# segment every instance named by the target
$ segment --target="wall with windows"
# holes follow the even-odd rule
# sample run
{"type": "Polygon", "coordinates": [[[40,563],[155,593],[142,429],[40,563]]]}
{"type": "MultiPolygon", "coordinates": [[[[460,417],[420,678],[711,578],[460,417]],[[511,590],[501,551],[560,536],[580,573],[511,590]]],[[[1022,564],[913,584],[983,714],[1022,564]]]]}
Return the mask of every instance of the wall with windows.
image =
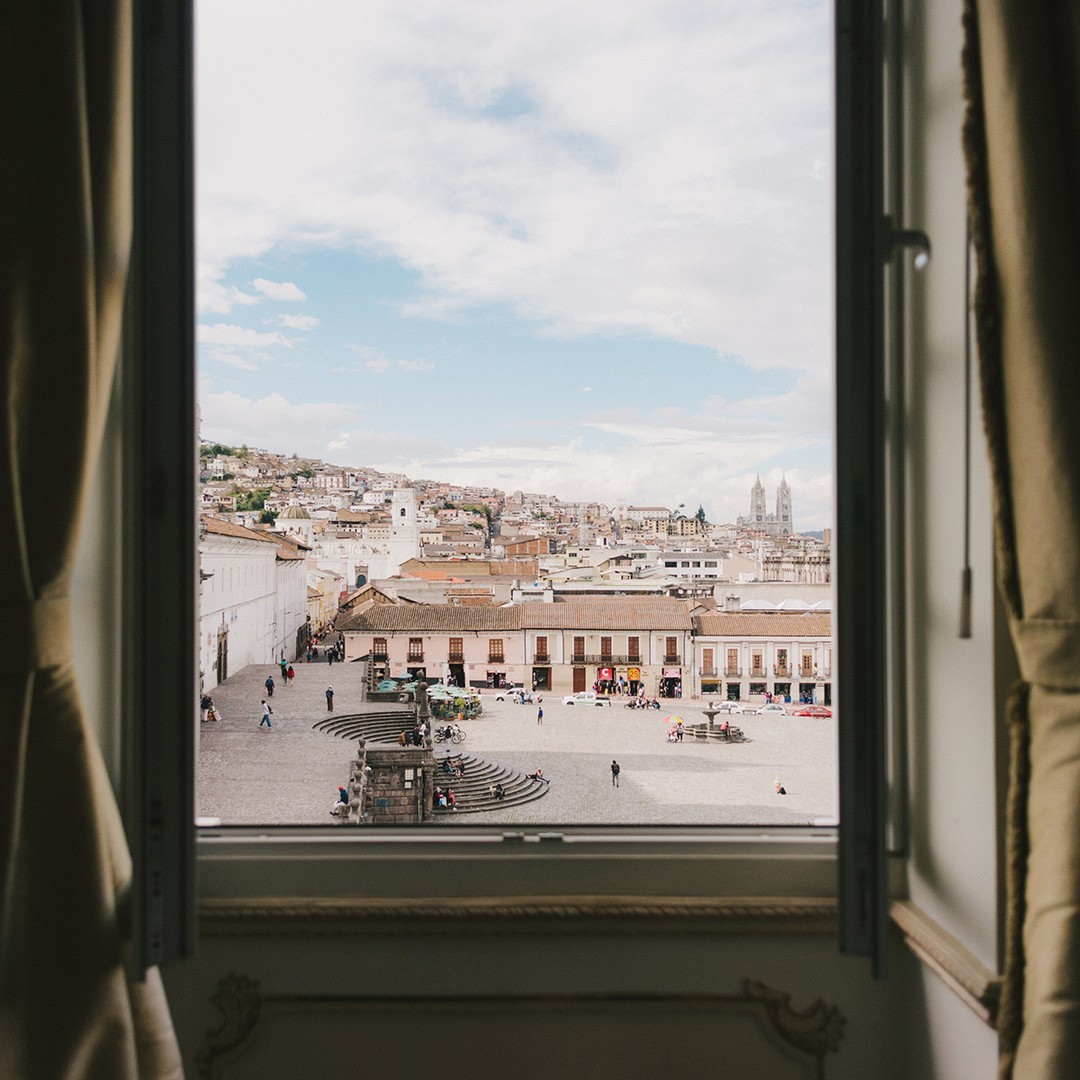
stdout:
{"type": "MultiPolygon", "coordinates": [[[[203,933],[197,956],[164,972],[189,1075],[197,1075],[195,1056],[207,1032],[219,1029],[222,1017],[213,1003],[219,981],[234,972],[260,981],[264,993],[311,1001],[348,993],[402,997],[451,996],[465,1009],[471,997],[546,994],[642,995],[738,992],[744,979],[758,979],[789,994],[794,1007],[805,1008],[821,997],[847,1018],[840,1050],[826,1059],[829,1079],[972,1080],[994,1076],[994,1034],[894,937],[885,981],[872,980],[866,960],[839,957],[831,934],[760,929],[742,933],[683,929],[669,919],[661,931],[643,932],[610,919],[589,930],[567,919],[561,928],[508,927],[500,931],[448,927],[439,913],[416,913],[395,933],[371,927],[306,928],[298,923],[290,932],[203,933]]],[[[960,160],[959,2],[923,3],[904,12],[912,78],[921,91],[911,97],[909,138],[917,165],[909,176],[908,221],[929,229],[935,258],[914,289],[909,334],[909,512],[907,597],[911,628],[905,724],[895,743],[911,752],[897,786],[909,796],[897,847],[898,885],[990,968],[996,962],[997,932],[994,723],[994,638],[989,535],[989,493],[976,430],[972,551],[976,580],[974,638],[956,638],[962,515],[958,513],[962,387],[958,374],[962,347],[963,180],[960,160]]],[[[115,523],[120,513],[115,451],[122,432],[114,416],[101,475],[85,526],[73,597],[77,621],[76,656],[86,709],[118,777],[119,726],[115,640],[119,606],[115,523]]],[[[426,898],[497,889],[498,859],[476,860],[468,882],[443,859],[430,862],[414,893],[426,898]]],[[[651,1024],[652,1045],[666,1075],[679,1076],[696,1032],[657,1017],[651,1024]]],[[[693,882],[700,896],[750,893],[756,883],[704,864],[693,882]]],[[[543,1054],[543,1047],[516,1045],[496,1021],[485,1037],[503,1050],[509,1073],[523,1056],[543,1054]]],[[[623,865],[601,858],[595,864],[613,888],[632,891],[641,881],[623,865]]],[[[372,875],[340,873],[328,894],[339,900],[370,889],[372,875]]],[[[264,886],[237,866],[230,895],[250,899],[264,886]]],[[[662,861],[650,865],[654,888],[677,890],[662,861]]],[[[371,1032],[351,1030],[359,1062],[371,1032]]],[[[606,1034],[599,1024],[589,1034],[601,1042],[606,1034]]]]}

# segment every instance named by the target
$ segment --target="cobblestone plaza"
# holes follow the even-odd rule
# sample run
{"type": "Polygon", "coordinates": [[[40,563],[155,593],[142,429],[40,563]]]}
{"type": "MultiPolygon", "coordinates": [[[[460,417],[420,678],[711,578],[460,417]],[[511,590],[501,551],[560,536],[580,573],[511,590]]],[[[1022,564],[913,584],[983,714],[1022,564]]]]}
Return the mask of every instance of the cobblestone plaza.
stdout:
{"type": "MultiPolygon", "coordinates": [[[[543,724],[536,723],[537,706],[498,701],[485,692],[483,715],[464,724],[469,737],[458,749],[526,773],[541,768],[551,783],[544,797],[521,806],[455,817],[455,821],[471,825],[667,824],[784,825],[826,824],[834,821],[836,801],[836,720],[785,716],[733,716],[747,735],[747,742],[666,741],[669,716],[681,716],[686,724],[701,722],[705,700],[663,701],[661,710],[631,711],[619,697],[608,707],[562,705],[561,698],[545,696],[543,724]],[[611,759],[621,764],[620,787],[611,785],[611,759]],[[778,776],[788,793],[779,796],[773,788],[778,776]]],[[[339,784],[345,784],[357,744],[313,729],[313,725],[327,716],[325,689],[333,684],[335,713],[362,711],[363,664],[296,664],[293,686],[284,686],[277,666],[257,665],[242,669],[211,692],[222,720],[198,725],[196,814],[229,825],[332,824],[329,812],[339,784]],[[266,676],[274,675],[272,728],[259,727],[266,676]]]]}

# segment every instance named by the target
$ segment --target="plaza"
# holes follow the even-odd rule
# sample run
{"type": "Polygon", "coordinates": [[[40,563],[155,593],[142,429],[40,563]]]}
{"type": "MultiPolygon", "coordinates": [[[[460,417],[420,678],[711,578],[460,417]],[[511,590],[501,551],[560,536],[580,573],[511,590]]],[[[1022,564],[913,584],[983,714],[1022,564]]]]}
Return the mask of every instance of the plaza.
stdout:
{"type": "MultiPolygon", "coordinates": [[[[611,706],[563,705],[560,696],[543,696],[543,724],[537,723],[537,705],[494,700],[494,693],[483,694],[483,715],[464,724],[468,739],[456,749],[525,773],[541,768],[551,782],[543,798],[517,806],[455,818],[470,825],[813,825],[834,823],[836,800],[836,720],[784,716],[733,716],[746,734],[747,742],[667,741],[668,716],[681,716],[687,725],[701,722],[706,700],[679,699],[661,703],[661,710],[627,710],[624,698],[614,698],[611,706]],[[613,758],[620,764],[619,787],[613,787],[610,768],[613,758]],[[773,786],[778,776],[788,794],[778,795],[773,786]]],[[[226,825],[327,825],[335,820],[328,814],[339,784],[345,784],[357,744],[312,728],[327,716],[325,689],[333,684],[335,714],[359,713],[374,706],[363,703],[364,664],[296,664],[293,685],[284,686],[276,665],[248,665],[211,692],[221,720],[199,724],[196,777],[196,815],[226,825]],[[265,678],[274,675],[272,728],[259,727],[265,678]]]]}

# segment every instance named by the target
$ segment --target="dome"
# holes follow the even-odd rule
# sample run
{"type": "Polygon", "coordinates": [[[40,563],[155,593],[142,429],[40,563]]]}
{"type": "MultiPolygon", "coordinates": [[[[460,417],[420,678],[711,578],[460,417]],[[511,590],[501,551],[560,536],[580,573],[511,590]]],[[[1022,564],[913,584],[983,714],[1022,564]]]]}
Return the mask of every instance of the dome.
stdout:
{"type": "Polygon", "coordinates": [[[310,520],[310,515],[307,511],[294,502],[284,509],[278,516],[276,520],[310,520]]]}

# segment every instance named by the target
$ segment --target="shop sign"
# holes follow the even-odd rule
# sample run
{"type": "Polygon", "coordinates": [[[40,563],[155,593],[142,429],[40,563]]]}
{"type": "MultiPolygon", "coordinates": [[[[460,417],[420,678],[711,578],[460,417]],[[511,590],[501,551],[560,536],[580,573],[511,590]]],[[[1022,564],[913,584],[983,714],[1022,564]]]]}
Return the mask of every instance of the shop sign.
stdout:
{"type": "Polygon", "coordinates": [[[629,667],[627,670],[627,678],[631,681],[640,681],[641,678],[640,667],[629,667]]]}
{"type": "Polygon", "coordinates": [[[598,668],[598,677],[601,679],[609,680],[615,677],[613,668],[607,667],[598,668]]]}
{"type": "Polygon", "coordinates": [[[667,678],[681,678],[681,668],[677,667],[670,668],[662,668],[662,677],[667,678]]]}

